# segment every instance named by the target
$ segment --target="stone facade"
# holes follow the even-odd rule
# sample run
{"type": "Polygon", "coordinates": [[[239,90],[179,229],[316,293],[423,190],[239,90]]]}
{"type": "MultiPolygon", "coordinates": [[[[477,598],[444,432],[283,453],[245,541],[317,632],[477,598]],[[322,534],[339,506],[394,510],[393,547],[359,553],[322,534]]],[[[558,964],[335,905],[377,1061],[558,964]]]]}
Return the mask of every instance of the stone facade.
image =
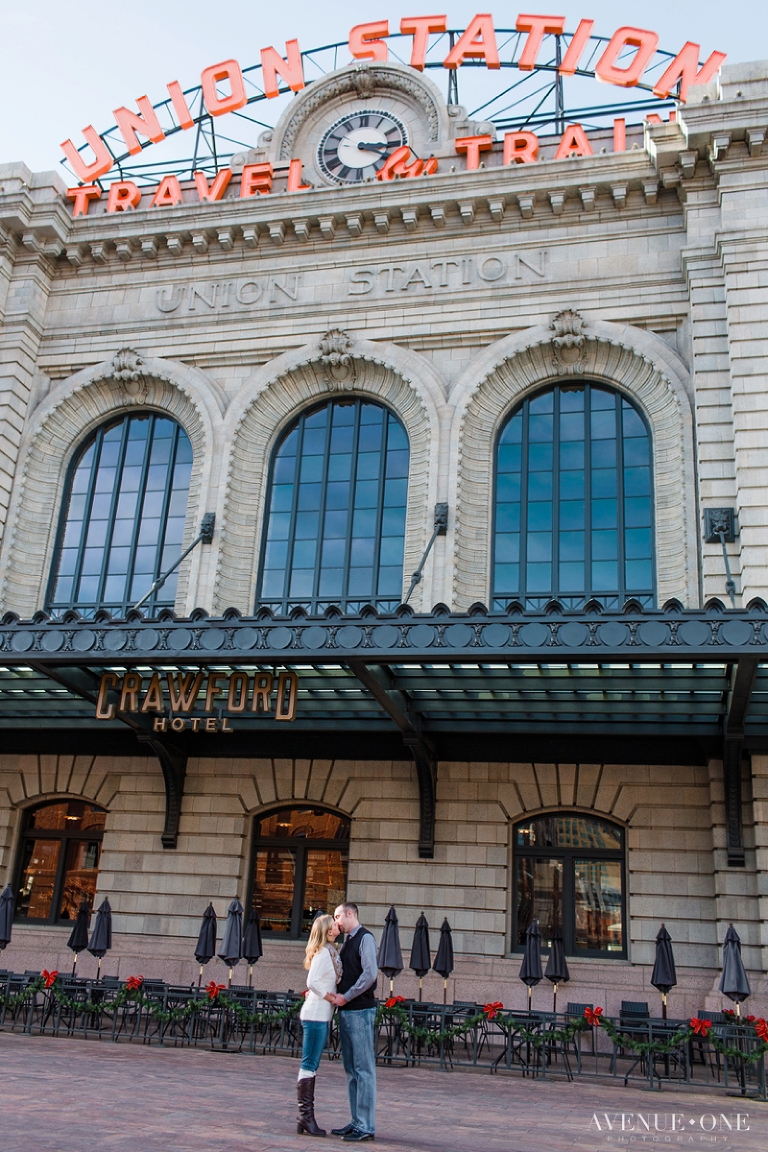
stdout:
{"type": "MultiPolygon", "coordinates": [[[[176,612],[253,610],[269,463],[276,441],[295,414],[338,389],[386,401],[407,429],[411,450],[404,584],[424,551],[437,501],[450,505],[448,535],[438,538],[412,602],[417,609],[488,602],[494,436],[510,409],[531,390],[573,374],[608,383],[632,399],[646,416],[653,436],[658,600],[696,607],[725,593],[721,546],[702,539],[702,511],[732,505],[741,530],[728,552],[741,603],[768,596],[768,238],[768,150],[763,143],[768,110],[768,64],[724,68],[719,81],[693,92],[674,123],[646,124],[629,151],[503,168],[498,143],[484,168],[365,186],[285,192],[281,130],[300,139],[313,114],[289,117],[269,146],[279,167],[271,195],[194,204],[187,188],[181,205],[108,214],[101,203],[74,220],[59,177],[0,166],[0,608],[29,618],[43,606],[68,467],[86,435],[113,414],[140,408],[170,413],[185,428],[195,450],[185,540],[193,540],[204,511],[217,513],[213,546],[194,551],[181,569],[176,612]],[[350,375],[335,377],[324,360],[323,340],[331,330],[342,333],[350,375]],[[555,338],[563,315],[581,340],[570,360],[555,338]]],[[[108,809],[99,891],[112,901],[118,938],[112,965],[185,980],[196,976],[190,947],[209,899],[220,913],[248,881],[253,816],[282,800],[313,799],[351,817],[349,892],[375,927],[396,903],[406,945],[421,910],[435,930],[448,914],[459,960],[452,988],[458,998],[524,1002],[510,950],[511,825],[521,814],[566,809],[605,815],[627,828],[628,960],[573,962],[568,998],[616,1006],[623,995],[646,993],[659,921],[670,929],[681,974],[677,1014],[720,1005],[712,994],[725,927],[736,922],[756,989],[768,964],[768,755],[754,755],[744,774],[745,869],[727,868],[721,765],[440,763],[435,859],[418,859],[418,791],[411,761],[193,760],[189,765],[178,849],[162,852],[163,783],[154,758],[55,754],[0,754],[0,882],[12,878],[23,809],[42,798],[88,796],[108,809]]],[[[5,956],[13,966],[67,966],[64,929],[19,927],[5,956]]],[[[256,983],[299,986],[301,945],[270,942],[256,983]]],[[[422,77],[401,78],[396,97],[421,109],[445,150],[452,128],[422,77]]]]}

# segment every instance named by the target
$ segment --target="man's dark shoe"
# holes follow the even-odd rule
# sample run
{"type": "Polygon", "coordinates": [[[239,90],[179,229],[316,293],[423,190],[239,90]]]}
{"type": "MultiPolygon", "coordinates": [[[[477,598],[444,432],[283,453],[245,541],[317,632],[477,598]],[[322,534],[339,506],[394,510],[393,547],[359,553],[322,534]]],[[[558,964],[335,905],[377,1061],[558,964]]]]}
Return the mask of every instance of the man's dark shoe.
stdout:
{"type": "Polygon", "coordinates": [[[375,1139],[374,1134],[372,1133],[366,1133],[356,1129],[353,1129],[352,1131],[344,1135],[342,1138],[344,1142],[356,1142],[371,1141],[375,1139]]]}
{"type": "Polygon", "coordinates": [[[340,1136],[344,1136],[351,1132],[356,1130],[352,1123],[348,1123],[348,1124],[341,1128],[331,1130],[332,1135],[340,1136]]]}

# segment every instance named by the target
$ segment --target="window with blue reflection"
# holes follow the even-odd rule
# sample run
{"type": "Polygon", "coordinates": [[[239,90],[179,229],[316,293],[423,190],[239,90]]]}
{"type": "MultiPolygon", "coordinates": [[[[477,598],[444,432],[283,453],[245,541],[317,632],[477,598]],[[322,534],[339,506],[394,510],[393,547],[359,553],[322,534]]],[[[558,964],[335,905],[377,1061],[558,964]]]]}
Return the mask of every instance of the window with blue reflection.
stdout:
{"type": "Polygon", "coordinates": [[[492,604],[498,609],[517,599],[528,609],[541,609],[554,597],[570,608],[579,608],[592,597],[609,607],[620,607],[630,596],[649,606],[654,603],[654,573],[651,439],[646,424],[635,406],[618,392],[596,384],[577,382],[549,388],[525,400],[506,422],[500,434],[496,454],[494,538],[492,572],[492,604]]]}
{"type": "MultiPolygon", "coordinates": [[[[47,604],[48,610],[57,613],[73,607],[86,616],[103,607],[120,616],[147,592],[151,585],[180,555],[185,523],[193,453],[187,434],[173,419],[145,413],[126,417],[101,427],[80,452],[70,476],[47,604]]],[[[145,612],[174,603],[178,576],[176,571],[142,608],[145,612]]]]}
{"type": "Polygon", "coordinates": [[[349,399],[330,402],[303,414],[284,434],[273,459],[258,597],[259,603],[285,613],[298,605],[317,613],[334,603],[351,612],[371,603],[383,610],[393,610],[401,601],[409,458],[408,438],[402,425],[387,409],[375,403],[349,399]]]}

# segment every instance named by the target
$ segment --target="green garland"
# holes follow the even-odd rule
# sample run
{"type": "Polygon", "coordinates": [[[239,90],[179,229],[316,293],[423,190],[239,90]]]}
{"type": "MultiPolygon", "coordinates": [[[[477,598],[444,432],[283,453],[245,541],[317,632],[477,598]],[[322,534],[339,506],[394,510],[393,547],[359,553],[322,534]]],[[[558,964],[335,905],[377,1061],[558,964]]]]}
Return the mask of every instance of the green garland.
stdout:
{"type": "Polygon", "coordinates": [[[233,1013],[240,1023],[251,1025],[275,1024],[293,1018],[301,1008],[302,1000],[281,1010],[250,1012],[223,992],[219,992],[213,997],[208,996],[195,998],[182,1006],[165,1009],[160,1002],[143,992],[140,987],[130,989],[124,984],[112,999],[95,999],[80,1000],[67,994],[56,980],[46,988],[44,980],[40,975],[18,994],[0,993],[0,1005],[8,1007],[15,1011],[22,1007],[39,992],[45,992],[63,1008],[101,1017],[113,1013],[127,1004],[132,1003],[160,1023],[178,1023],[194,1015],[201,1015],[214,1006],[233,1013]]]}
{"type": "Polygon", "coordinates": [[[378,1007],[375,1023],[380,1024],[388,1019],[395,1020],[403,1034],[413,1039],[439,1044],[466,1034],[482,1023],[494,1021],[506,1035],[513,1034],[522,1041],[540,1047],[556,1042],[570,1042],[578,1032],[586,1031],[590,1026],[582,1016],[574,1020],[564,1028],[544,1032],[526,1027],[513,1016],[504,1016],[498,1011],[492,1015],[483,1010],[467,1018],[461,1023],[438,1031],[414,1024],[410,1020],[408,1014],[399,1004],[389,1006],[385,1004],[378,1007]]]}
{"type": "MultiPolygon", "coordinates": [[[[47,972],[37,977],[18,993],[0,992],[0,1006],[16,1012],[41,991],[61,1007],[100,1017],[115,1012],[130,1002],[162,1024],[179,1023],[192,1016],[203,1015],[215,1006],[233,1015],[240,1024],[248,1026],[274,1025],[294,1018],[302,1007],[302,998],[281,1010],[252,1012],[228,996],[223,987],[212,982],[205,997],[195,997],[185,1005],[166,1009],[156,999],[142,991],[141,985],[129,987],[127,981],[111,999],[79,1000],[65,993],[56,976],[47,972]]],[[[537,1048],[554,1043],[570,1043],[579,1032],[588,1031],[592,1025],[585,1017],[577,1017],[564,1027],[543,1031],[527,1027],[513,1014],[503,1014],[497,1006],[488,1006],[457,1023],[441,1030],[415,1024],[400,1002],[386,1002],[378,1007],[375,1020],[377,1027],[389,1021],[395,1023],[402,1035],[414,1040],[440,1045],[470,1032],[482,1024],[494,1021],[501,1031],[537,1048]]],[[[768,1040],[762,1018],[756,1022],[762,1026],[762,1035],[758,1032],[753,1021],[735,1017],[727,1026],[743,1029],[745,1039],[755,1043],[748,1052],[720,1038],[707,1020],[679,1026],[667,1039],[639,1039],[622,1030],[597,1009],[596,1025],[603,1028],[613,1043],[640,1056],[666,1056],[697,1039],[707,1040],[724,1059],[754,1065],[768,1053],[768,1040]]]]}
{"type": "MultiPolygon", "coordinates": [[[[610,1018],[600,1016],[600,1024],[614,1043],[628,1049],[638,1055],[668,1055],[673,1051],[681,1048],[697,1039],[709,1041],[718,1053],[726,1059],[753,1064],[757,1063],[768,1051],[768,1042],[759,1038],[753,1028],[751,1036],[745,1032],[745,1039],[756,1040],[755,1046],[749,1053],[729,1044],[715,1033],[711,1025],[702,1032],[698,1031],[690,1025],[682,1025],[666,1040],[640,1040],[618,1029],[610,1018]]],[[[746,1021],[743,1027],[749,1027],[746,1021]]]]}

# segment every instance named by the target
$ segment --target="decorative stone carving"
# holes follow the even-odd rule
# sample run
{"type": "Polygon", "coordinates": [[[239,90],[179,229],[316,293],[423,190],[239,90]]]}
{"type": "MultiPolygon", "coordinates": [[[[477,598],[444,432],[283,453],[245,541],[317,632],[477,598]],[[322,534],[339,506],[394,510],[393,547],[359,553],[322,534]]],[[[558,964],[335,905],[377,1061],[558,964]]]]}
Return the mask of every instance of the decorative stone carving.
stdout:
{"type": "Polygon", "coordinates": [[[353,74],[352,79],[353,84],[359,98],[364,99],[369,99],[373,96],[376,86],[376,81],[370,70],[364,67],[358,66],[353,74]]]}
{"type": "Polygon", "coordinates": [[[147,371],[141,355],[131,348],[123,348],[116,353],[107,369],[93,378],[94,383],[104,380],[112,380],[117,382],[122,396],[125,402],[142,404],[146,403],[149,387],[147,371]]]}
{"type": "Polygon", "coordinates": [[[320,342],[320,361],[323,366],[323,374],[329,391],[344,390],[350,390],[354,388],[357,380],[357,376],[353,358],[351,354],[352,341],[344,331],[333,329],[327,332],[320,342]]]}
{"type": "Polygon", "coordinates": [[[568,309],[557,314],[550,327],[555,333],[551,341],[553,356],[553,366],[556,372],[567,375],[580,374],[583,370],[586,339],[584,332],[586,324],[578,312],[568,309]]]}
{"type": "Polygon", "coordinates": [[[293,115],[284,128],[279,143],[279,161],[288,161],[293,155],[296,138],[302,126],[315,111],[335,98],[353,92],[359,99],[370,99],[378,92],[384,94],[388,91],[399,92],[413,100],[423,110],[428,126],[428,137],[431,142],[439,139],[439,111],[427,89],[416,80],[393,68],[378,68],[362,65],[354,69],[346,71],[325,83],[317,81],[313,86],[312,91],[302,97],[293,115]]]}

